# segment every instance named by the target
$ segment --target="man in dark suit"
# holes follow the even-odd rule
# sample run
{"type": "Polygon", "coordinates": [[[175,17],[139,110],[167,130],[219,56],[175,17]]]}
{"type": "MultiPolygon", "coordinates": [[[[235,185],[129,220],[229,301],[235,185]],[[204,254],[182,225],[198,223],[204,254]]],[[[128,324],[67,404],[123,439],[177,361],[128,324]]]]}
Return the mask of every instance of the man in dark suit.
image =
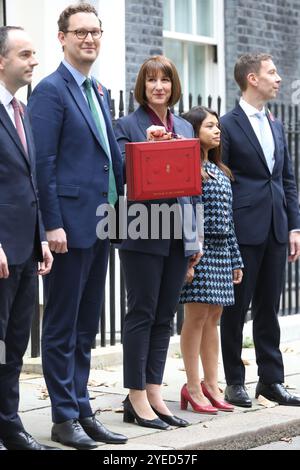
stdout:
{"type": "Polygon", "coordinates": [[[107,91],[90,76],[90,70],[99,53],[102,28],[96,10],[90,5],[85,3],[65,8],[58,21],[59,30],[58,37],[64,52],[64,59],[57,70],[38,84],[29,101],[29,107],[37,150],[37,177],[43,217],[50,248],[54,253],[54,264],[52,272],[45,281],[45,307],[42,340],[43,369],[52,404],[52,414],[53,420],[52,439],[79,449],[97,447],[97,441],[109,443],[125,443],[127,439],[124,435],[109,432],[95,417],[90,406],[87,385],[90,368],[91,347],[97,333],[104,292],[110,240],[98,240],[96,233],[97,220],[96,213],[99,204],[114,204],[119,194],[123,193],[123,176],[122,158],[111,126],[107,91]]]}
{"type": "Polygon", "coordinates": [[[276,97],[281,81],[271,56],[267,54],[247,54],[240,57],[235,66],[235,78],[241,90],[242,94],[239,105],[221,119],[223,154],[224,161],[233,172],[233,209],[235,228],[245,268],[243,282],[235,287],[235,305],[225,308],[221,321],[221,336],[223,360],[227,385],[224,396],[229,402],[238,406],[251,407],[252,403],[244,387],[245,368],[241,358],[243,324],[251,300],[253,317],[253,335],[259,379],[256,389],[256,398],[260,395],[284,405],[300,406],[300,398],[289,394],[283,385],[284,379],[284,371],[282,357],[279,347],[280,341],[280,328],[277,317],[285,267],[287,246],[289,246],[289,261],[296,261],[300,254],[300,220],[299,207],[295,182],[282,124],[274,118],[265,106],[268,101],[276,97]]]}
{"type": "Polygon", "coordinates": [[[43,450],[50,448],[40,444],[29,434],[25,430],[18,414],[19,398],[19,379],[23,358],[29,339],[31,323],[37,292],[37,274],[44,275],[50,271],[53,259],[47,243],[39,211],[39,205],[35,177],[35,148],[26,109],[14,96],[18,89],[31,83],[33,69],[37,64],[35,53],[31,40],[22,28],[5,26],[0,28],[0,338],[1,346],[0,369],[0,450],[43,450]],[[41,261],[38,269],[37,261],[41,261]]]}

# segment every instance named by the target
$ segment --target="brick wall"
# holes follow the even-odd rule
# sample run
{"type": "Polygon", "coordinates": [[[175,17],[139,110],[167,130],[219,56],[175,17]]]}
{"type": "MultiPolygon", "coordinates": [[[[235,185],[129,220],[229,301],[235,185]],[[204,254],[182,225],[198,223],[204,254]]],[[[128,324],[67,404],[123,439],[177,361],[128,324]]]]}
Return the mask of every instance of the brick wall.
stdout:
{"type": "Polygon", "coordinates": [[[162,34],[163,28],[163,0],[152,0],[150,3],[149,0],[126,0],[126,24],[125,28],[126,34],[126,96],[128,97],[129,90],[134,88],[136,77],[141,64],[151,55],[162,54],[163,48],[163,38],[162,34]]]}
{"type": "Polygon", "coordinates": [[[275,63],[282,78],[282,85],[278,100],[291,105],[292,82],[300,79],[300,61],[299,56],[300,34],[300,0],[224,0],[225,14],[225,57],[226,79],[227,111],[234,106],[235,99],[238,95],[238,88],[233,78],[233,69],[237,57],[246,52],[267,52],[273,55],[275,63]]]}

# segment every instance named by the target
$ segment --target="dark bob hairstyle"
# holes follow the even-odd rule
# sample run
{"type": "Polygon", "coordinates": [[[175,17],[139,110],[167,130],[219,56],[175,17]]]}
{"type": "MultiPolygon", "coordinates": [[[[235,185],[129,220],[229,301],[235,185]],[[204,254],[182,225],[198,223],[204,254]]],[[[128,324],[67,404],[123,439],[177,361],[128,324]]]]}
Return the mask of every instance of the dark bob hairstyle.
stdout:
{"type": "Polygon", "coordinates": [[[171,81],[172,85],[172,91],[168,106],[172,107],[177,103],[180,98],[181,94],[181,86],[179,77],[175,66],[171,60],[164,56],[160,55],[156,56],[153,56],[146,60],[142,65],[139,71],[136,82],[135,87],[134,93],[136,101],[142,106],[147,104],[145,89],[146,79],[149,77],[157,77],[158,72],[162,72],[164,76],[168,77],[171,81]]]}

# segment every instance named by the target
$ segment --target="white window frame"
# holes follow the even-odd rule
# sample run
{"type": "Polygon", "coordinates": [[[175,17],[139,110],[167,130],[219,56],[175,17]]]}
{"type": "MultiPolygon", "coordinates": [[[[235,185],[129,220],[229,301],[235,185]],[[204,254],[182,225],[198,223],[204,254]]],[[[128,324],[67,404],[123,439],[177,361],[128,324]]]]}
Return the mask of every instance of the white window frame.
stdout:
{"type": "Polygon", "coordinates": [[[0,16],[1,20],[0,26],[4,26],[5,24],[5,19],[6,21],[5,14],[5,9],[6,5],[5,4],[5,0],[0,0],[0,8],[1,12],[0,16]]]}
{"type": "MultiPolygon", "coordinates": [[[[175,32],[175,0],[170,0],[170,30],[163,30],[163,35],[164,39],[178,40],[183,43],[183,74],[184,88],[183,92],[184,96],[184,108],[188,109],[188,95],[189,91],[188,86],[188,43],[197,44],[205,46],[205,59],[208,65],[205,68],[205,90],[203,98],[203,103],[205,106],[208,95],[212,96],[214,100],[212,107],[217,108],[216,97],[221,96],[222,102],[221,113],[225,106],[226,97],[225,94],[225,62],[224,39],[224,0],[210,0],[214,2],[213,7],[213,36],[208,37],[197,34],[197,23],[196,0],[187,0],[192,2],[192,34],[175,32]],[[218,64],[213,64],[209,56],[211,49],[207,46],[217,46],[218,64]]],[[[197,97],[193,97],[193,103],[195,106],[197,97]]]]}

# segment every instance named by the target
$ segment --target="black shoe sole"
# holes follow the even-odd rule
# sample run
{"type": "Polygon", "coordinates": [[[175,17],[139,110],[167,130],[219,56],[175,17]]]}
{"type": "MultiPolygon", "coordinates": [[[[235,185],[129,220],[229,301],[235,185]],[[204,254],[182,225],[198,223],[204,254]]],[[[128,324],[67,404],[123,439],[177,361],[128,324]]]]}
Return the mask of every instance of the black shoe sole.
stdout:
{"type": "Polygon", "coordinates": [[[226,402],[227,402],[235,406],[240,407],[246,408],[250,408],[252,407],[252,403],[238,402],[231,400],[230,400],[225,397],[226,402]]]}
{"type": "Polygon", "coordinates": [[[73,443],[65,441],[60,440],[58,437],[52,434],[51,436],[51,440],[55,442],[57,442],[65,446],[74,448],[80,450],[89,450],[97,448],[98,446],[97,444],[93,445],[86,445],[77,443],[73,443]]]}
{"type": "Polygon", "coordinates": [[[127,443],[128,441],[128,439],[119,441],[118,442],[111,440],[101,440],[93,439],[97,442],[107,444],[118,445],[118,444],[122,445],[127,443]]]}

